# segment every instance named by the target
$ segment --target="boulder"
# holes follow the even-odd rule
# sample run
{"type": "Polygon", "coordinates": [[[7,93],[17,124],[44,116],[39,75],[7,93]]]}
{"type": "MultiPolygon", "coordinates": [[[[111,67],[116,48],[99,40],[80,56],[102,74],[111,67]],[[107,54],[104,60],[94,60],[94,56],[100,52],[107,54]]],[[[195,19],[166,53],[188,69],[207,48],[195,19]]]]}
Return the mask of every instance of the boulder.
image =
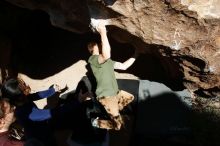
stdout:
{"type": "Polygon", "coordinates": [[[55,26],[74,32],[80,33],[89,32],[90,18],[98,19],[102,19],[108,23],[108,34],[116,40],[120,42],[130,43],[132,45],[142,53],[148,53],[157,57],[160,61],[167,72],[176,79],[174,72],[179,71],[181,72],[184,85],[192,92],[201,93],[213,97],[219,96],[220,86],[220,16],[220,2],[217,0],[86,0],[52,0],[5,0],[11,3],[24,8],[42,10],[49,14],[51,23],[55,26]]]}

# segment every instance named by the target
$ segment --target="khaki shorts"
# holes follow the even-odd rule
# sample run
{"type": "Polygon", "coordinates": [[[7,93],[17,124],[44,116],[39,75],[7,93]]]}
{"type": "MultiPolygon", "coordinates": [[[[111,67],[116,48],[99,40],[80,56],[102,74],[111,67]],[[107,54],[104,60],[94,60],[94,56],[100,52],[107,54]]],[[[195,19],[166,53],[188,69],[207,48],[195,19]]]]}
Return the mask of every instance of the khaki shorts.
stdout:
{"type": "Polygon", "coordinates": [[[108,96],[99,98],[98,100],[103,106],[109,115],[110,115],[111,119],[112,120],[101,120],[100,118],[98,125],[101,127],[99,128],[110,129],[120,130],[121,126],[123,123],[123,121],[120,114],[120,111],[126,106],[134,100],[134,96],[126,91],[120,90],[116,96],[108,96]],[[108,127],[103,127],[103,126],[104,125],[108,127]]]}

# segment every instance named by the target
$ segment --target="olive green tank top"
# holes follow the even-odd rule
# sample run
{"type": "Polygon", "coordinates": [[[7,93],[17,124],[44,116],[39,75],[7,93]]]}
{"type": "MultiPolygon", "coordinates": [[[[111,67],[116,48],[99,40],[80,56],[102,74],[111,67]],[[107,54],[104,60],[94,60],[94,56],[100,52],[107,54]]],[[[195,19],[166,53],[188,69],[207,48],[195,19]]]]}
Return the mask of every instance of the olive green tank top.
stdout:
{"type": "Polygon", "coordinates": [[[97,84],[96,93],[97,97],[109,96],[113,96],[117,95],[118,90],[118,86],[115,75],[114,70],[114,63],[116,62],[109,59],[104,62],[105,63],[99,64],[98,59],[98,55],[93,55],[89,58],[88,62],[89,62],[93,73],[96,79],[97,84]]]}

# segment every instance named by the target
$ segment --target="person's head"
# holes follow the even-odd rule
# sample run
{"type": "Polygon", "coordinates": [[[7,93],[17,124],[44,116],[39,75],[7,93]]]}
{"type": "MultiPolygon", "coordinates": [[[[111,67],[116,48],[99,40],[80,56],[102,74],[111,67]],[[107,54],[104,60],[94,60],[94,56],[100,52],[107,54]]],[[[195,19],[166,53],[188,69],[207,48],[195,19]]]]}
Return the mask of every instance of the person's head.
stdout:
{"type": "Polygon", "coordinates": [[[19,79],[15,79],[11,78],[13,79],[9,79],[3,83],[2,88],[2,94],[4,97],[9,99],[11,103],[16,105],[20,103],[20,102],[24,102],[25,101],[25,97],[30,94],[30,90],[31,90],[29,86],[27,86],[23,80],[19,79]]]}
{"type": "Polygon", "coordinates": [[[99,43],[93,42],[88,43],[88,44],[87,48],[88,46],[88,50],[91,54],[95,55],[99,55],[99,48],[100,48],[98,44],[99,43]]]}
{"type": "Polygon", "coordinates": [[[8,130],[10,126],[15,120],[14,112],[15,108],[15,107],[10,104],[8,100],[8,99],[3,98],[1,99],[0,100],[0,132],[3,132],[8,131],[8,130]]]}

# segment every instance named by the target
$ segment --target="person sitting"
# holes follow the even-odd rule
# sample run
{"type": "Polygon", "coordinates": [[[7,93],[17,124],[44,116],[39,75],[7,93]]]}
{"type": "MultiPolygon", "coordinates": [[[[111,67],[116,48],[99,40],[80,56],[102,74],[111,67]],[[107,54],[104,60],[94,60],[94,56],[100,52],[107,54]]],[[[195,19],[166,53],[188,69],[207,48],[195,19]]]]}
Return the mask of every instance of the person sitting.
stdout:
{"type": "Polygon", "coordinates": [[[81,92],[77,95],[76,100],[68,100],[68,102],[64,102],[63,100],[59,98],[59,94],[65,91],[67,87],[63,89],[59,89],[58,86],[54,85],[45,90],[30,94],[31,89],[24,81],[20,79],[16,79],[12,78],[4,82],[2,89],[2,94],[9,99],[10,103],[16,106],[15,114],[20,124],[24,126],[26,139],[31,139],[35,138],[42,142],[43,144],[48,145],[55,144],[55,140],[53,135],[56,127],[62,126],[66,126],[64,119],[63,120],[64,116],[71,112],[80,107],[80,103],[89,98],[88,93],[81,94],[81,92]],[[46,98],[48,102],[52,98],[57,98],[58,96],[58,100],[53,101],[51,105],[45,104],[43,107],[41,102],[39,105],[39,101],[40,101],[46,98]]]}
{"type": "Polygon", "coordinates": [[[2,98],[0,100],[0,145],[3,146],[24,146],[24,142],[22,141],[17,140],[10,136],[10,128],[11,124],[15,121],[16,117],[15,119],[14,113],[15,107],[9,103],[10,102],[6,99],[2,98]]]}

